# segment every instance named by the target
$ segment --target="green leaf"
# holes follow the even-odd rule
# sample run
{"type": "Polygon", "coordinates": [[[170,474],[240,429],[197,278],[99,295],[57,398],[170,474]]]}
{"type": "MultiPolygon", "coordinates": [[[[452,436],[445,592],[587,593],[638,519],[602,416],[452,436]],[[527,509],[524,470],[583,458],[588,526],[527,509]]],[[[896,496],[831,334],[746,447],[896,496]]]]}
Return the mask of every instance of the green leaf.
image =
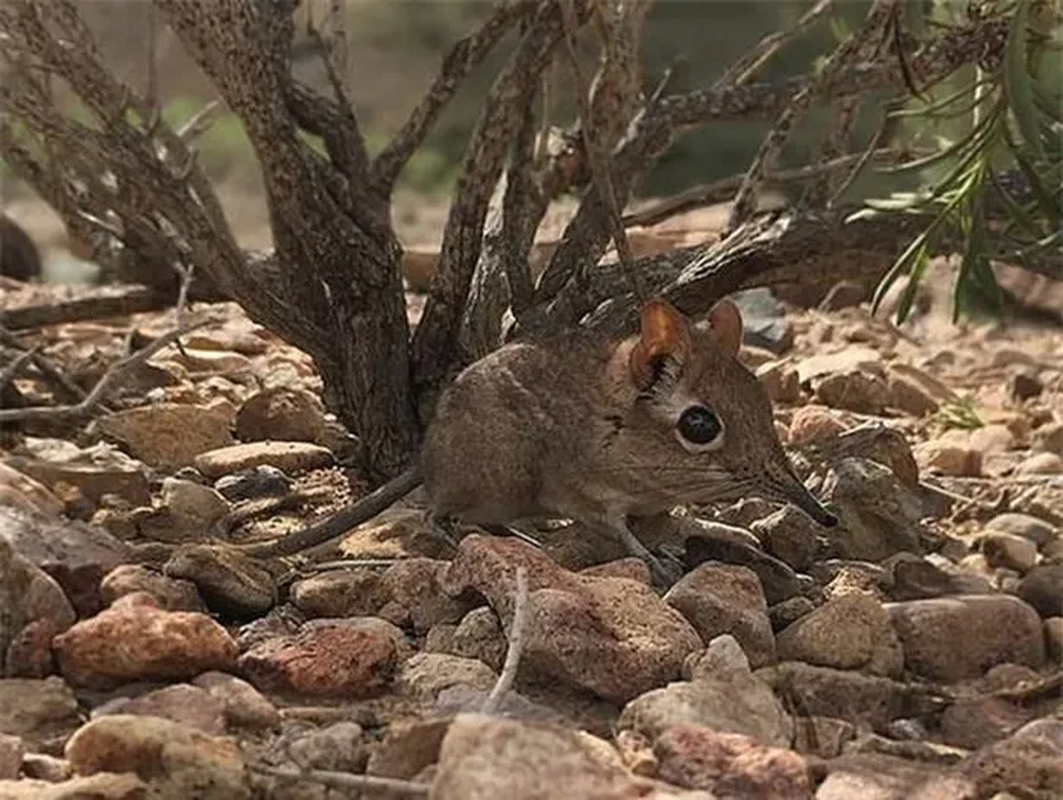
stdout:
{"type": "Polygon", "coordinates": [[[909,273],[909,280],[900,297],[895,318],[896,325],[902,324],[908,317],[915,297],[918,286],[929,265],[930,259],[928,246],[925,242],[916,255],[909,273]]]}
{"type": "Polygon", "coordinates": [[[1042,232],[1037,222],[1011,195],[1001,183],[996,173],[991,171],[990,178],[997,195],[1002,201],[1012,221],[1032,236],[1039,237],[1042,232]]]}
{"type": "Polygon", "coordinates": [[[1036,106],[1034,102],[1030,76],[1027,67],[1027,38],[1028,10],[1029,0],[1019,0],[1009,29],[1004,55],[1004,79],[1009,105],[1023,139],[1023,143],[1029,147],[1038,159],[1044,158],[1044,148],[1041,140],[1036,106]]]}
{"type": "Polygon", "coordinates": [[[960,139],[944,149],[925,157],[894,166],[881,168],[877,171],[883,174],[902,174],[907,172],[923,170],[937,163],[958,155],[963,151],[978,151],[989,137],[995,133],[995,126],[1001,115],[999,103],[979,124],[975,126],[960,139]]]}

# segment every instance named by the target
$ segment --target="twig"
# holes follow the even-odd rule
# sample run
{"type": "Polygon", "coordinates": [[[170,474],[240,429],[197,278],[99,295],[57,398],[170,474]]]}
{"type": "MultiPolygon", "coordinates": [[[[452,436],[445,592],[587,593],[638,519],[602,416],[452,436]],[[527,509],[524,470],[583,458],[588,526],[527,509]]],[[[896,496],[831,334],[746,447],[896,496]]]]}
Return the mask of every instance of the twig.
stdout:
{"type": "Polygon", "coordinates": [[[33,360],[39,348],[35,347],[36,348],[20,353],[6,366],[0,372],[0,390],[4,389],[8,382],[14,379],[25,364],[33,360]]]}
{"type": "Polygon", "coordinates": [[[402,127],[371,165],[371,179],[374,184],[390,189],[413,152],[421,145],[428,131],[464,80],[482,61],[509,29],[520,19],[532,13],[538,4],[536,0],[500,0],[491,15],[478,30],[456,43],[445,58],[439,73],[428,91],[411,113],[402,127]]]}
{"type": "MultiPolygon", "coordinates": [[[[847,143],[855,123],[862,99],[858,97],[843,98],[837,102],[837,110],[834,114],[826,132],[821,139],[819,152],[814,165],[836,160],[838,156],[848,150],[847,143]]],[[[835,173],[826,170],[806,185],[798,202],[799,207],[811,209],[823,209],[834,195],[835,173]]]]}
{"type": "Polygon", "coordinates": [[[106,397],[108,393],[128,369],[145,361],[157,352],[175,341],[181,336],[208,323],[210,319],[200,321],[178,328],[160,336],[140,350],[112,364],[86,397],[76,405],[58,406],[34,406],[18,409],[0,409],[0,422],[11,421],[24,421],[44,419],[63,419],[82,416],[88,413],[106,397]]]}
{"type": "MultiPolygon", "coordinates": [[[[671,197],[655,203],[639,211],[630,213],[623,217],[624,226],[652,226],[672,216],[692,208],[729,200],[740,186],[744,175],[738,174],[712,182],[691,187],[671,197]]],[[[858,161],[865,161],[870,157],[879,158],[894,155],[890,149],[879,149],[869,152],[844,155],[827,162],[769,173],[764,176],[764,185],[778,185],[801,181],[816,177],[824,173],[842,169],[858,161]]]]}
{"type": "Polygon", "coordinates": [[[0,310],[0,325],[10,331],[32,329],[50,325],[155,311],[168,307],[172,300],[154,290],[140,286],[122,286],[118,287],[101,287],[84,296],[66,300],[0,310]]]}
{"type": "MultiPolygon", "coordinates": [[[[42,374],[71,396],[81,400],[87,396],[86,392],[66,375],[36,348],[32,348],[34,364],[42,374]]],[[[19,350],[30,350],[12,333],[0,325],[0,343],[19,350]]]]}
{"type": "Polygon", "coordinates": [[[571,0],[561,0],[562,14],[565,31],[564,39],[573,75],[580,116],[580,128],[596,188],[606,208],[607,222],[616,247],[619,260],[628,277],[636,296],[643,302],[647,297],[645,283],[634,267],[634,259],[620,216],[620,210],[612,177],[612,170],[608,155],[596,139],[596,133],[588,95],[588,85],[579,63],[575,40],[577,24],[571,0]]]}
{"type": "Polygon", "coordinates": [[[343,789],[366,790],[383,790],[411,796],[428,796],[430,788],[429,784],[412,782],[400,779],[322,770],[299,770],[279,768],[263,764],[252,764],[247,767],[253,772],[286,780],[314,782],[343,789]]]}
{"type": "Polygon", "coordinates": [[[777,52],[806,31],[832,6],[834,0],[820,0],[803,15],[790,30],[774,32],[766,36],[753,48],[742,55],[737,62],[727,69],[722,77],[714,83],[713,89],[744,85],[757,76],[766,64],[777,52]]]}
{"type": "Polygon", "coordinates": [[[508,647],[503,667],[498,679],[482,706],[481,712],[487,715],[494,714],[515,680],[524,644],[525,628],[527,619],[528,591],[526,568],[519,565],[516,569],[516,582],[513,614],[508,639],[508,647]]]}
{"type": "Polygon", "coordinates": [[[216,100],[211,100],[193,114],[177,129],[176,136],[187,143],[193,141],[207,131],[216,120],[215,112],[220,106],[220,102],[216,100]]]}

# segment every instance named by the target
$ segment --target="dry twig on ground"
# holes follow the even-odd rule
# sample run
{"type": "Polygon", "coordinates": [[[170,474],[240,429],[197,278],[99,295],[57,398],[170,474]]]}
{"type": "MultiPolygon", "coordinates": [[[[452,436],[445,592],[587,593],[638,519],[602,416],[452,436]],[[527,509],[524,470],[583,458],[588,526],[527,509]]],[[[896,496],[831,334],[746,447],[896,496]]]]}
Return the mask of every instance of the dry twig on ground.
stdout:
{"type": "Polygon", "coordinates": [[[528,602],[527,572],[524,566],[516,567],[513,614],[508,637],[508,647],[504,663],[498,679],[481,708],[481,713],[492,715],[497,711],[505,696],[512,686],[518,670],[526,633],[528,602]]]}

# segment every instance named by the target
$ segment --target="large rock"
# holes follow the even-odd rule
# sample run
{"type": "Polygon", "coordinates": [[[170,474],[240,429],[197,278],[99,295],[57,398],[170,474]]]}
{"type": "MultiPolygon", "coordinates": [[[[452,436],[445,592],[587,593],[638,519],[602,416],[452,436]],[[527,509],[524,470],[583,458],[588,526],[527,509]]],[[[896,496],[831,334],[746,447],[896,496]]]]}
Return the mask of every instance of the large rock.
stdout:
{"type": "Polygon", "coordinates": [[[56,519],[63,513],[64,507],[62,502],[45,486],[30,476],[0,461],[0,507],[12,507],[29,514],[37,514],[56,519]]]}
{"type": "Polygon", "coordinates": [[[76,615],[60,586],[44,571],[16,553],[5,539],[0,538],[0,612],[0,677],[10,676],[41,677],[51,671],[50,641],[52,636],[69,628],[76,620],[76,615]],[[37,641],[40,635],[46,638],[41,647],[27,649],[26,645],[37,641]]]}
{"type": "Polygon", "coordinates": [[[550,798],[632,798],[645,796],[650,787],[649,783],[628,774],[615,750],[606,743],[568,728],[553,725],[522,723],[473,715],[460,715],[450,725],[440,747],[439,760],[430,795],[436,800],[484,800],[507,797],[550,798]]]}
{"type": "Polygon", "coordinates": [[[739,642],[754,668],[773,662],[775,655],[775,642],[767,612],[768,608],[760,582],[755,572],[745,567],[710,562],[700,565],[685,576],[669,590],[664,599],[671,606],[680,612],[694,627],[705,643],[722,634],[729,633],[739,642]]]}
{"type": "Polygon", "coordinates": [[[708,790],[721,797],[739,797],[751,800],[770,800],[774,798],[793,800],[812,799],[812,792],[808,767],[803,758],[791,750],[761,746],[750,737],[729,733],[723,733],[708,727],[692,725],[677,725],[664,732],[653,744],[653,751],[659,763],[658,778],[686,788],[708,790]]]}
{"type": "Polygon", "coordinates": [[[257,687],[265,691],[293,691],[304,694],[322,696],[365,697],[377,694],[391,682],[399,661],[399,649],[392,634],[382,628],[385,623],[380,625],[350,624],[331,624],[316,626],[305,626],[295,635],[270,638],[254,646],[239,658],[239,670],[257,687]]]}
{"type": "Polygon", "coordinates": [[[0,507],[0,540],[6,540],[17,553],[36,565],[54,578],[63,589],[80,616],[88,616],[98,612],[103,606],[99,585],[104,576],[113,569],[131,558],[129,547],[100,528],[80,522],[33,517],[0,507]]]}
{"type": "Polygon", "coordinates": [[[288,387],[272,387],[254,394],[245,401],[236,415],[235,426],[236,434],[243,442],[274,440],[303,441],[323,444],[328,426],[324,414],[324,408],[318,396],[305,390],[288,387]]]}
{"type": "Polygon", "coordinates": [[[150,796],[161,798],[210,798],[214,800],[241,800],[252,797],[245,767],[236,744],[171,721],[149,716],[116,715],[101,717],[91,721],[78,730],[66,745],[65,754],[78,774],[89,775],[100,772],[133,773],[150,786],[150,796]]]}
{"type": "Polygon", "coordinates": [[[872,460],[860,458],[845,458],[833,465],[824,482],[823,497],[833,505],[841,524],[830,532],[830,540],[839,550],[839,554],[845,558],[880,561],[902,550],[918,554],[922,551],[921,539],[923,510],[919,497],[900,480],[889,468],[872,460]]]}
{"type": "Polygon", "coordinates": [[[918,674],[935,680],[956,681],[978,677],[995,664],[1013,662],[1036,668],[1045,663],[1045,646],[1041,622],[1035,610],[1017,598],[1006,595],[962,595],[953,597],[885,604],[903,645],[907,667],[918,674]]]}
{"type": "Polygon", "coordinates": [[[225,401],[209,406],[160,403],[115,412],[96,420],[100,431],[108,439],[120,442],[133,456],[156,468],[172,471],[191,465],[200,453],[232,444],[231,432],[233,414],[231,405],[225,401]]]}
{"type": "Polygon", "coordinates": [[[391,600],[388,618],[398,617],[412,625],[415,632],[423,633],[437,623],[458,623],[473,605],[468,599],[451,597],[443,589],[442,583],[450,562],[426,558],[408,558],[399,560],[384,572],[382,586],[391,600]]]}
{"type": "Polygon", "coordinates": [[[53,641],[62,674],[75,685],[104,688],[141,680],[186,679],[208,669],[228,670],[234,668],[238,650],[236,643],[220,625],[204,614],[192,612],[171,612],[160,609],[155,598],[145,593],[134,593],[118,599],[112,606],[93,618],[79,622],[53,641]]]}
{"type": "Polygon", "coordinates": [[[185,545],[177,549],[165,563],[163,573],[169,577],[183,579],[192,583],[211,609],[235,620],[262,615],[276,603],[277,591],[274,576],[263,564],[235,548],[222,545],[185,545]]]}
{"type": "Polygon", "coordinates": [[[55,751],[55,742],[62,742],[80,722],[80,710],[77,700],[69,686],[60,678],[54,676],[42,680],[20,679],[0,680],[0,733],[21,737],[30,750],[55,751]]]}
{"type": "Polygon", "coordinates": [[[26,447],[27,455],[12,456],[5,459],[7,464],[55,491],[62,485],[73,487],[90,503],[99,503],[103,495],[116,495],[134,505],[142,505],[150,500],[151,495],[146,466],[111,445],[101,442],[89,448],[81,449],[64,440],[36,440],[34,444],[26,447]]]}
{"type": "Polygon", "coordinates": [[[577,575],[557,566],[548,556],[519,541],[471,534],[463,539],[442,586],[453,597],[471,589],[484,596],[508,628],[513,616],[516,567],[525,566],[528,580],[528,617],[520,669],[592,692],[606,699],[622,702],[679,676],[684,657],[703,645],[694,628],[676,611],[668,606],[647,585],[634,580],[577,575]]]}
{"type": "Polygon", "coordinates": [[[792,624],[780,633],[777,640],[779,657],[784,660],[803,661],[812,664],[843,669],[858,669],[874,674],[897,677],[902,672],[904,655],[887,613],[872,595],[861,592],[852,592],[834,597],[825,604],[792,624]]]}

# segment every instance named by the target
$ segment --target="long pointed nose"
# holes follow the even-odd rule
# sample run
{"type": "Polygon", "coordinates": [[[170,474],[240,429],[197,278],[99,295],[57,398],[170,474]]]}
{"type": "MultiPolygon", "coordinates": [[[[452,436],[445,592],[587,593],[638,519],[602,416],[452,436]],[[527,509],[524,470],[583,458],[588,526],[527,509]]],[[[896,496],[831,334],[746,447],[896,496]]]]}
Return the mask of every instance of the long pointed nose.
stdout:
{"type": "Polygon", "coordinates": [[[776,490],[788,501],[803,511],[817,523],[825,527],[835,527],[838,523],[838,517],[823,506],[821,502],[791,473],[784,478],[774,480],[776,490]]]}

